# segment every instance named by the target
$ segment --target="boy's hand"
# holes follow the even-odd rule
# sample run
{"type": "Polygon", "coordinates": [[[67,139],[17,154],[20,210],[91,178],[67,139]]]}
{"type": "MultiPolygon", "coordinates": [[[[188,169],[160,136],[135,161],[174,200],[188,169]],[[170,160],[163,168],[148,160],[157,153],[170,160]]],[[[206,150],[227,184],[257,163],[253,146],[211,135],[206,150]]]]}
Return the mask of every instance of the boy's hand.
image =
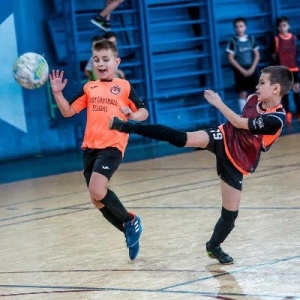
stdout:
{"type": "Polygon", "coordinates": [[[204,97],[207,101],[209,103],[214,106],[216,106],[219,104],[217,103],[222,103],[222,100],[218,94],[211,90],[205,90],[204,93],[204,97]]]}
{"type": "Polygon", "coordinates": [[[67,83],[67,79],[65,79],[63,80],[64,71],[54,70],[52,70],[52,74],[49,74],[49,78],[51,86],[52,91],[53,93],[60,92],[64,89],[67,83]]]}
{"type": "Polygon", "coordinates": [[[129,119],[131,119],[131,117],[133,113],[133,112],[129,107],[125,106],[121,108],[120,111],[129,119]]]}

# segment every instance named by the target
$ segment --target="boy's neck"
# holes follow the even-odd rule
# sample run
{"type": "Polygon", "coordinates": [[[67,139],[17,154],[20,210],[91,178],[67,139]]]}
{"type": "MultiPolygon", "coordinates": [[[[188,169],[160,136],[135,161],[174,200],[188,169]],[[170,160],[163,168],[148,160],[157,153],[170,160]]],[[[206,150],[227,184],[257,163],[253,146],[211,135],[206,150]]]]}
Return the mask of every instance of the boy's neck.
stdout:
{"type": "Polygon", "coordinates": [[[273,99],[270,101],[266,102],[262,102],[261,101],[260,106],[263,110],[267,110],[272,109],[281,104],[281,100],[279,99],[273,99]]]}
{"type": "Polygon", "coordinates": [[[248,35],[244,33],[245,34],[238,35],[240,34],[236,35],[241,38],[246,36],[248,35]]]}
{"type": "Polygon", "coordinates": [[[289,36],[291,34],[288,32],[283,32],[285,33],[281,33],[279,34],[285,37],[289,36]]]}
{"type": "Polygon", "coordinates": [[[113,77],[112,79],[100,79],[101,82],[112,82],[113,81],[113,77]]]}

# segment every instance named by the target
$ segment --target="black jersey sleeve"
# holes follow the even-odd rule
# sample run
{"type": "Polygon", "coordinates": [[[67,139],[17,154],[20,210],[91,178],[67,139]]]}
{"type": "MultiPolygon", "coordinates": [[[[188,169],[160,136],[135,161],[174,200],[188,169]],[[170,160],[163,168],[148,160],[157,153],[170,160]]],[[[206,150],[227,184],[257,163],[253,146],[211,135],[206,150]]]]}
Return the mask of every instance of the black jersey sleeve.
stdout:
{"type": "Polygon", "coordinates": [[[135,105],[137,109],[144,108],[146,108],[144,103],[139,97],[136,91],[133,87],[134,86],[130,85],[130,91],[129,98],[135,105]]]}
{"type": "Polygon", "coordinates": [[[253,135],[258,134],[269,135],[273,135],[277,133],[279,129],[283,128],[284,120],[284,115],[282,114],[271,113],[264,115],[260,115],[259,117],[253,118],[249,118],[248,123],[249,130],[253,135]]]}

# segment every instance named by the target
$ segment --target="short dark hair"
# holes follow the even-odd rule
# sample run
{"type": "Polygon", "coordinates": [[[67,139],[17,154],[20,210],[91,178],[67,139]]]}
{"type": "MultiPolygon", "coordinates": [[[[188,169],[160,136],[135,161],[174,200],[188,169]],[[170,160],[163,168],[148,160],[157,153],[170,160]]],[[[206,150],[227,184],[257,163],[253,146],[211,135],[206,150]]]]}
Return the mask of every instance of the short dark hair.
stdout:
{"type": "Polygon", "coordinates": [[[276,27],[277,27],[283,22],[289,23],[289,19],[285,16],[280,16],[282,17],[278,17],[276,21],[276,27]]]}
{"type": "Polygon", "coordinates": [[[102,37],[106,39],[108,39],[113,38],[111,37],[117,38],[117,35],[113,32],[109,31],[109,32],[104,33],[102,37]]]}
{"type": "Polygon", "coordinates": [[[92,50],[98,51],[103,50],[111,50],[117,58],[118,56],[118,49],[116,45],[112,42],[106,39],[104,39],[100,41],[93,44],[92,50]]]}
{"type": "Polygon", "coordinates": [[[281,88],[280,96],[282,96],[288,93],[292,86],[294,81],[293,74],[287,67],[277,65],[275,66],[270,66],[266,67],[262,70],[262,74],[263,73],[269,74],[269,78],[271,85],[275,84],[279,84],[281,88]]]}
{"type": "Polygon", "coordinates": [[[246,22],[245,18],[241,17],[238,17],[234,19],[233,22],[234,27],[236,24],[236,23],[241,22],[243,22],[246,26],[246,22]]]}
{"type": "Polygon", "coordinates": [[[92,43],[94,43],[100,41],[104,39],[103,37],[99,35],[96,35],[92,37],[92,43]]]}

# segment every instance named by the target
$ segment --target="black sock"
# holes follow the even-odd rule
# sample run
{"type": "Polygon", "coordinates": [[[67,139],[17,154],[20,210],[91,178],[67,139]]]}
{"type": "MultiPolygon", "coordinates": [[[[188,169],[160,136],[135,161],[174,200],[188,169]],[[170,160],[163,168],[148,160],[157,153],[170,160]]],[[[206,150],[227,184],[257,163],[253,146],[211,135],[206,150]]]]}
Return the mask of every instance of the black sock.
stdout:
{"type": "Polygon", "coordinates": [[[98,210],[102,213],[106,220],[108,220],[111,224],[122,232],[124,232],[123,222],[116,218],[106,206],[98,210]]]}
{"type": "Polygon", "coordinates": [[[170,127],[162,125],[157,124],[149,125],[137,123],[133,123],[135,124],[129,125],[131,129],[131,133],[133,133],[144,136],[150,138],[162,141],[166,141],[175,146],[179,147],[183,147],[186,145],[187,139],[187,133],[182,131],[176,130],[170,127]]]}
{"type": "Polygon", "coordinates": [[[235,221],[238,215],[238,211],[230,211],[222,207],[221,217],[220,217],[215,226],[214,229],[213,233],[208,243],[210,248],[212,249],[219,246],[227,237],[233,229],[234,227],[235,221]]]}
{"type": "Polygon", "coordinates": [[[130,214],[129,213],[123,205],[115,193],[109,189],[107,189],[107,193],[106,195],[101,201],[109,210],[111,213],[113,215],[119,220],[123,223],[129,221],[133,219],[133,216],[130,214]]]}

